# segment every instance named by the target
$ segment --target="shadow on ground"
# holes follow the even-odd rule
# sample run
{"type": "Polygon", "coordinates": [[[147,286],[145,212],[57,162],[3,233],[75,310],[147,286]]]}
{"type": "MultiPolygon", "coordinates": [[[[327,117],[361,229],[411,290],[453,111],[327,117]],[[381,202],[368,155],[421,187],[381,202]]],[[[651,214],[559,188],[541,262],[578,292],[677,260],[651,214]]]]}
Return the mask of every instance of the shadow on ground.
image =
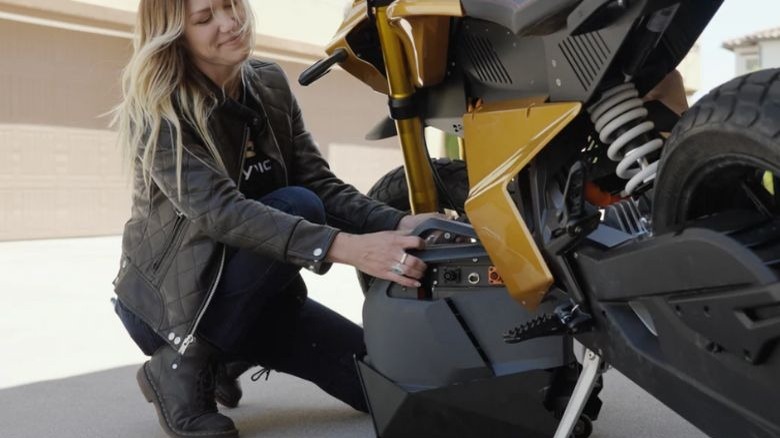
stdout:
{"type": "MultiPolygon", "coordinates": [[[[165,437],[158,425],[153,406],[145,402],[135,383],[136,365],[106,371],[0,390],[0,435],[5,438],[49,437],[68,438],[115,438],[165,437]]],[[[273,373],[268,381],[251,382],[248,373],[241,378],[245,394],[240,407],[225,411],[236,422],[242,437],[287,438],[317,437],[322,438],[362,438],[375,436],[370,418],[332,398],[312,384],[290,376],[273,373]]],[[[613,371],[605,375],[604,407],[592,438],[653,438],[657,437],[706,438],[702,433],[618,373],[613,371]]]]}
{"type": "MultiPolygon", "coordinates": [[[[0,436],[7,438],[47,437],[70,438],[120,438],[165,437],[157,423],[154,407],[143,399],[135,383],[135,372],[139,366],[130,366],[69,378],[43,382],[0,390],[0,436]]],[[[225,411],[236,423],[242,438],[260,437],[269,438],[296,437],[373,437],[373,427],[369,417],[332,398],[311,384],[294,377],[273,373],[268,381],[252,382],[245,375],[242,381],[245,395],[239,408],[225,411]]]]}

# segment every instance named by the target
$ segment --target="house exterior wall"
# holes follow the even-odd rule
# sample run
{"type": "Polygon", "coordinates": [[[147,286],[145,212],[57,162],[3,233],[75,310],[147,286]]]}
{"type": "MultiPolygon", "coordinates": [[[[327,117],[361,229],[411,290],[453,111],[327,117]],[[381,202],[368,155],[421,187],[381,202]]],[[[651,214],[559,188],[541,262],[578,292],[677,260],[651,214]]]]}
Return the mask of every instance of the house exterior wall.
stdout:
{"type": "MultiPolygon", "coordinates": [[[[129,214],[130,200],[129,180],[121,165],[121,154],[116,144],[116,135],[107,127],[110,117],[100,117],[118,103],[120,97],[119,82],[120,73],[131,53],[130,39],[0,19],[0,167],[0,240],[11,240],[105,235],[118,234],[129,214]]],[[[288,74],[305,116],[308,126],[339,176],[365,190],[384,172],[400,164],[402,158],[394,139],[373,143],[364,140],[363,136],[386,112],[386,100],[341,71],[334,71],[311,87],[302,88],[297,85],[297,76],[307,65],[283,60],[280,65],[288,74]]]]}
{"type": "Polygon", "coordinates": [[[762,41],[759,45],[761,68],[773,68],[780,67],[780,40],[771,40],[769,41],[762,41]]]}
{"type": "Polygon", "coordinates": [[[289,62],[279,63],[288,75],[294,93],[301,106],[307,128],[315,138],[335,173],[342,179],[354,185],[364,193],[384,174],[403,163],[403,157],[396,137],[380,141],[365,141],[365,134],[387,115],[387,97],[375,92],[342,70],[334,70],[310,86],[304,88],[297,83],[298,76],[308,65],[289,62]]]}
{"type": "MultiPolygon", "coordinates": [[[[326,43],[335,32],[342,20],[345,8],[353,0],[249,0],[254,12],[259,33],[286,39],[306,42],[311,44],[322,45],[326,43]]],[[[82,3],[135,12],[138,5],[138,0],[77,0],[82,3]]]]}
{"type": "Polygon", "coordinates": [[[128,189],[123,176],[113,133],[107,129],[108,119],[99,117],[117,103],[119,94],[118,74],[130,51],[128,39],[95,36],[88,34],[4,20],[0,20],[0,97],[0,191],[0,240],[116,234],[129,211],[128,189]]]}
{"type": "Polygon", "coordinates": [[[761,69],[780,67],[780,40],[776,39],[769,39],[760,41],[744,46],[736,47],[732,49],[735,55],[735,75],[738,76],[761,69]]]}
{"type": "Polygon", "coordinates": [[[760,68],[760,52],[757,46],[750,46],[748,47],[743,47],[735,49],[735,75],[738,76],[754,71],[760,68]]]}
{"type": "Polygon", "coordinates": [[[693,95],[701,88],[701,64],[700,45],[696,44],[677,67],[684,79],[685,92],[689,100],[692,99],[693,95]]]}

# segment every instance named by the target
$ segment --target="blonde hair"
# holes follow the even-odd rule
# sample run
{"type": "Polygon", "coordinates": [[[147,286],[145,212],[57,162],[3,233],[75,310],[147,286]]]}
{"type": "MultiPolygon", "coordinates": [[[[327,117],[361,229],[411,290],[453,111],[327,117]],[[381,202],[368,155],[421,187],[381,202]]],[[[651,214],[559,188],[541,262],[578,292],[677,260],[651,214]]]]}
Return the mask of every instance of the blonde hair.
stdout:
{"type": "MultiPolygon", "coordinates": [[[[147,189],[151,186],[151,168],[157,148],[157,143],[163,123],[167,123],[171,129],[176,156],[176,177],[179,199],[181,195],[181,167],[183,151],[182,121],[193,128],[221,169],[225,167],[207,125],[208,118],[219,102],[219,97],[210,92],[204,82],[190,73],[196,67],[191,63],[183,42],[186,19],[185,0],[140,0],[133,44],[133,54],[122,75],[123,100],[113,111],[114,115],[111,125],[117,127],[119,145],[123,148],[125,163],[131,170],[136,159],[141,159],[143,176],[147,189]],[[139,158],[139,147],[143,153],[139,158]]],[[[240,30],[254,48],[254,16],[247,0],[230,0],[235,19],[240,23],[240,30]]],[[[245,79],[250,70],[249,64],[245,61],[241,67],[241,80],[245,79]]]]}

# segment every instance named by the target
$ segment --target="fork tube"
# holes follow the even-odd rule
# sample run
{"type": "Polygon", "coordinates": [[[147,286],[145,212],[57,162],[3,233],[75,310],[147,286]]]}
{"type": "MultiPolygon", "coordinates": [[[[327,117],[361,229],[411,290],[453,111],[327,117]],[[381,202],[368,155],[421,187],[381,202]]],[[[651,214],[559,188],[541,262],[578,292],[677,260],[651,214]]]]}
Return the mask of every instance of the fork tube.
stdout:
{"type": "Polygon", "coordinates": [[[380,7],[375,10],[376,21],[388,79],[391,114],[395,121],[404,158],[406,176],[412,214],[438,211],[437,192],[425,149],[426,147],[421,119],[416,111],[411,111],[415,90],[410,78],[409,70],[399,38],[392,29],[387,16],[386,7],[380,7]]]}

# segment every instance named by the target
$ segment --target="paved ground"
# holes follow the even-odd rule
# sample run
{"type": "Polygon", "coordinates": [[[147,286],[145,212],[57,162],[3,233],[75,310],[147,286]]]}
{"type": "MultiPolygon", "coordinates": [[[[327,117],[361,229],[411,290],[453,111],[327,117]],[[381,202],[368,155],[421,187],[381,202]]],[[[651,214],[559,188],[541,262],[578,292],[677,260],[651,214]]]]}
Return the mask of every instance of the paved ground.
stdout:
{"type": "MultiPolygon", "coordinates": [[[[153,407],[143,400],[134,382],[134,373],[144,358],[128,339],[110,307],[111,281],[116,270],[120,240],[115,237],[0,243],[0,412],[0,438],[52,437],[66,438],[141,437],[164,437],[157,426],[153,407]]],[[[274,373],[269,381],[253,383],[244,375],[243,382],[246,394],[241,406],[229,413],[246,437],[372,437],[373,429],[370,419],[324,394],[312,384],[295,378],[274,373]]],[[[619,374],[612,371],[605,376],[604,407],[593,436],[597,438],[648,437],[700,438],[704,435],[619,374]]],[[[330,275],[319,277],[306,274],[311,296],[335,309],[354,321],[360,322],[361,294],[350,268],[337,265],[330,275]]]]}

